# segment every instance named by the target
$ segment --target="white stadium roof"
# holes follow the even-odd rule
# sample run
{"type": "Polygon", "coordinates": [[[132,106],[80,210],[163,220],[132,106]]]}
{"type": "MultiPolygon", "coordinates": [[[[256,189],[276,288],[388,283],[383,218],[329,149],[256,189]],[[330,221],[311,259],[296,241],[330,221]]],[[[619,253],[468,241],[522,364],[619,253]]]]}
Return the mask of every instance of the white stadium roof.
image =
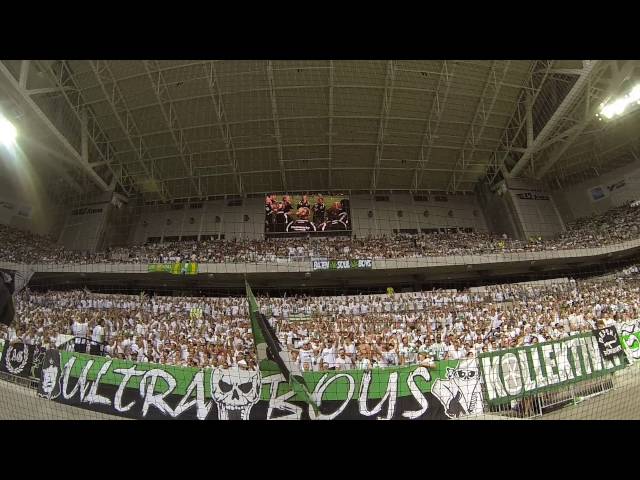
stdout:
{"type": "Polygon", "coordinates": [[[636,79],[640,62],[591,60],[428,60],[306,61],[280,60],[170,61],[2,60],[0,64],[0,110],[18,126],[23,152],[42,171],[51,173],[65,192],[117,189],[128,194],[142,193],[147,200],[308,191],[472,191],[479,180],[495,178],[500,170],[559,184],[597,175],[635,160],[638,153],[638,114],[634,114],[609,122],[595,117],[603,101],[620,94],[636,79]]]}

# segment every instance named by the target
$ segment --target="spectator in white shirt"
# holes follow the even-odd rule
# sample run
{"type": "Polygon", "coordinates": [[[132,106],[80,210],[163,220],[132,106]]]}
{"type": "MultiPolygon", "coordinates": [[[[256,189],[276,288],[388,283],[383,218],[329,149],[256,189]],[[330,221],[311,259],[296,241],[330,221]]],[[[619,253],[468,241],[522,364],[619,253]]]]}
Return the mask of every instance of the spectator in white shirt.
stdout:
{"type": "Polygon", "coordinates": [[[336,366],[336,370],[348,370],[353,369],[353,363],[350,357],[346,355],[344,348],[340,348],[338,356],[335,361],[336,366]]]}

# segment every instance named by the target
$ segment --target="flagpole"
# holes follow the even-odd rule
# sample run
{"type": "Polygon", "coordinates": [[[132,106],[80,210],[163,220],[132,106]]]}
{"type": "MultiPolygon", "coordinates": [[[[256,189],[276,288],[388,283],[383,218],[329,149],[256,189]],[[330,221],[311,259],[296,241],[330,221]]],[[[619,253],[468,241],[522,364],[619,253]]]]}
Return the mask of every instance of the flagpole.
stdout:
{"type": "Polygon", "coordinates": [[[267,322],[265,316],[262,314],[249,284],[245,279],[245,285],[254,342],[257,354],[258,367],[261,371],[271,371],[275,368],[279,370],[289,384],[292,390],[319,416],[319,411],[318,407],[313,400],[301,371],[292,363],[288,348],[282,346],[267,322]]]}

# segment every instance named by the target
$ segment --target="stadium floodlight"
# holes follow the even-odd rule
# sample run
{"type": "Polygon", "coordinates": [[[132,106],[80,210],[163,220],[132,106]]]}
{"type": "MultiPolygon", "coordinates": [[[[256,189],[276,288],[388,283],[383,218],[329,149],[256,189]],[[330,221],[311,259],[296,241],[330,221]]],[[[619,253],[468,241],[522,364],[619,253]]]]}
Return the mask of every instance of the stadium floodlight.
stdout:
{"type": "Polygon", "coordinates": [[[17,135],[16,129],[12,123],[4,117],[5,116],[0,115],[0,143],[1,143],[7,146],[11,146],[15,143],[15,139],[17,135]]]}
{"type": "Polygon", "coordinates": [[[601,105],[599,117],[603,117],[609,120],[617,116],[622,116],[630,105],[640,105],[640,84],[638,84],[627,94],[619,98],[601,105]]]}

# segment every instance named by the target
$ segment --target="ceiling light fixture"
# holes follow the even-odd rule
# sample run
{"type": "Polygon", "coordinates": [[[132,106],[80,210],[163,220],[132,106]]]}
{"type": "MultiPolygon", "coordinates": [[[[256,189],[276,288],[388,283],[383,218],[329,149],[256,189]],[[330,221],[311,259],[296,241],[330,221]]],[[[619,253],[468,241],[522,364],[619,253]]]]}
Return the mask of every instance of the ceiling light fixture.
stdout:
{"type": "Polygon", "coordinates": [[[601,106],[600,112],[598,116],[601,120],[603,116],[607,120],[613,119],[611,118],[622,116],[630,105],[640,105],[640,84],[637,84],[629,93],[610,102],[604,103],[601,106]]]}
{"type": "Polygon", "coordinates": [[[16,129],[12,123],[4,117],[5,116],[0,115],[0,143],[1,143],[7,146],[10,146],[14,145],[17,134],[16,129]]]}

